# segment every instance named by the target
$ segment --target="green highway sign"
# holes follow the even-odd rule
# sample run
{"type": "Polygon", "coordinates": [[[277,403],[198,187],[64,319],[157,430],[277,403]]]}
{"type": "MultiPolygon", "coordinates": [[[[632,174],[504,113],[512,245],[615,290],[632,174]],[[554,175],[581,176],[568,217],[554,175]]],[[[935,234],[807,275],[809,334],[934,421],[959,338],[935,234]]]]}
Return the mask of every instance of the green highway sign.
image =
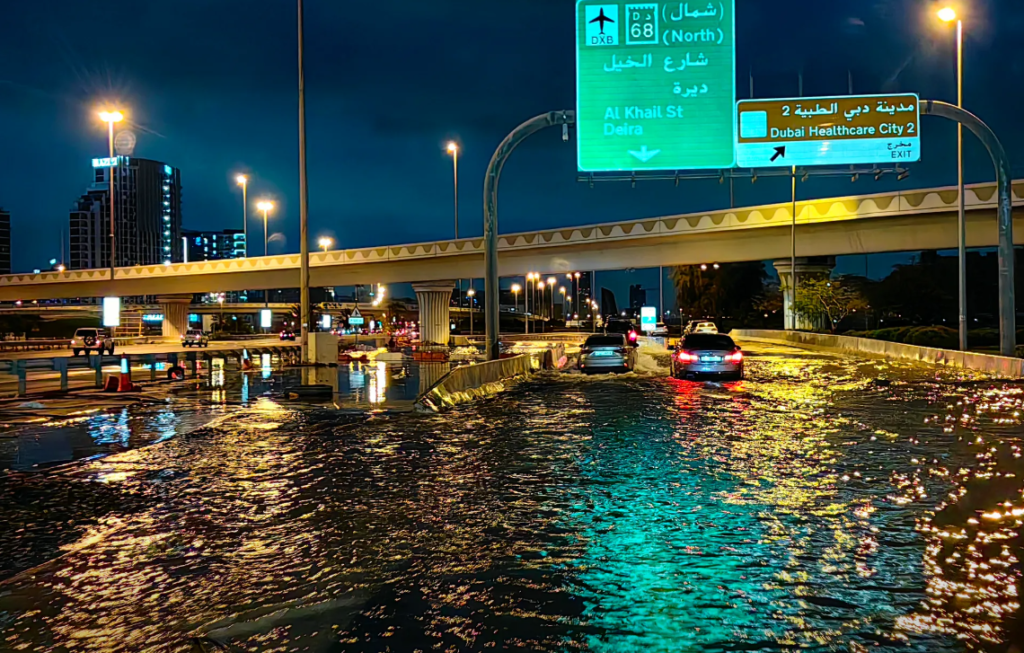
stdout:
{"type": "Polygon", "coordinates": [[[711,2],[640,2],[620,0],[579,0],[577,4],[577,109],[578,169],[583,172],[707,169],[728,168],[734,166],[736,130],[735,0],[715,0],[711,2]]]}

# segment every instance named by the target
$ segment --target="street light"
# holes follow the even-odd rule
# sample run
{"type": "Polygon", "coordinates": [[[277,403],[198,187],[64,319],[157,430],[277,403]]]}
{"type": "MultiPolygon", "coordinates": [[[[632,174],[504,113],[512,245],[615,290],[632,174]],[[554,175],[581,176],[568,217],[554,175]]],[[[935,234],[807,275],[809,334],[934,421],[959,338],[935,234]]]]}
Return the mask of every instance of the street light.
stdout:
{"type": "Polygon", "coordinates": [[[236,183],[242,187],[243,199],[243,233],[245,245],[245,251],[244,258],[247,258],[248,245],[247,230],[247,187],[248,177],[242,173],[236,176],[236,183]]]}
{"type": "Polygon", "coordinates": [[[322,248],[325,253],[327,252],[329,248],[333,245],[333,239],[326,237],[321,237],[318,241],[318,246],[322,248]]]}
{"type": "Polygon", "coordinates": [[[473,324],[474,308],[474,299],[476,292],[474,288],[468,289],[466,294],[469,299],[470,321],[470,335],[473,335],[474,328],[473,324]]]}
{"type": "MultiPolygon", "coordinates": [[[[958,122],[957,127],[958,149],[958,253],[959,305],[959,342],[961,350],[967,350],[967,287],[966,264],[966,236],[963,143],[963,125],[958,122]]],[[[958,19],[957,12],[951,7],[944,7],[937,14],[940,20],[947,23],[956,21],[957,77],[957,107],[963,109],[963,21],[958,19]]]]}
{"type": "Polygon", "coordinates": [[[114,177],[117,162],[115,158],[114,145],[114,124],[123,120],[125,116],[119,111],[102,111],[98,114],[101,121],[107,123],[108,129],[108,144],[110,165],[108,185],[109,191],[108,195],[110,203],[110,257],[111,279],[113,279],[114,269],[116,265],[116,256],[115,221],[116,187],[114,177]]]}
{"type": "Polygon", "coordinates": [[[536,283],[540,276],[539,273],[531,272],[527,274],[526,281],[526,289],[524,293],[524,312],[526,315],[526,328],[525,333],[529,334],[530,320],[531,322],[530,303],[530,287],[529,282],[534,281],[534,287],[536,290],[536,283]]]}
{"type": "Polygon", "coordinates": [[[518,294],[523,288],[518,284],[514,284],[511,286],[511,290],[513,293],[515,298],[514,305],[514,312],[518,314],[518,294]]]}
{"type": "Polygon", "coordinates": [[[258,210],[262,211],[263,215],[265,238],[265,256],[268,256],[268,212],[275,208],[274,202],[267,200],[262,200],[257,203],[258,210]]]}
{"type": "Polygon", "coordinates": [[[563,286],[559,288],[559,292],[562,296],[563,304],[563,316],[568,316],[568,312],[566,304],[566,297],[567,289],[563,286]]]}
{"type": "Polygon", "coordinates": [[[452,155],[453,159],[454,185],[454,213],[455,239],[459,239],[458,226],[459,222],[458,217],[458,160],[459,146],[454,142],[449,142],[447,146],[447,152],[452,155]]]}

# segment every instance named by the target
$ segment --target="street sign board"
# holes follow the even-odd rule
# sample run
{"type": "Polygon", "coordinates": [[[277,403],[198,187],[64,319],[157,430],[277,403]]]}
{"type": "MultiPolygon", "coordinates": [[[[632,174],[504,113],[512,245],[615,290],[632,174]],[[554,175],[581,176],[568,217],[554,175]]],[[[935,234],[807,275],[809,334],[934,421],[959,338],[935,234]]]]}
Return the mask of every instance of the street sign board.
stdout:
{"type": "Polygon", "coordinates": [[[102,300],[102,315],[103,319],[102,323],[104,327],[116,327],[120,326],[120,318],[121,300],[117,297],[104,297],[102,300]]]}
{"type": "Polygon", "coordinates": [[[352,312],[348,319],[349,326],[359,326],[364,325],[365,321],[360,312],[358,308],[354,308],[352,312]]]}
{"type": "Polygon", "coordinates": [[[738,107],[737,166],[745,168],[894,163],[911,163],[921,159],[919,97],[913,94],[803,98],[740,101],[738,107]]]}
{"type": "Polygon", "coordinates": [[[272,324],[272,311],[269,309],[260,309],[260,324],[261,328],[271,328],[272,324]]]}
{"type": "Polygon", "coordinates": [[[646,333],[655,331],[657,327],[657,308],[655,307],[645,306],[641,308],[641,330],[646,333]]]}
{"type": "Polygon", "coordinates": [[[578,170],[585,172],[732,168],[734,162],[736,126],[735,0],[715,0],[709,3],[639,2],[632,0],[578,0],[577,5],[577,128],[578,170]]]}

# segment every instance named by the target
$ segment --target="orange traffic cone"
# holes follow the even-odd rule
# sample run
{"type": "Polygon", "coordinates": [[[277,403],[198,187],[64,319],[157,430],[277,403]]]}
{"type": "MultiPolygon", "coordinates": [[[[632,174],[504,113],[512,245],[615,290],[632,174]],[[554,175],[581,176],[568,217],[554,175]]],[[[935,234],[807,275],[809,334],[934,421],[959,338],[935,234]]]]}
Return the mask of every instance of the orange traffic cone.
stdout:
{"type": "Polygon", "coordinates": [[[133,385],[131,381],[131,375],[130,362],[127,356],[122,355],[121,360],[121,373],[119,379],[118,392],[131,392],[133,389],[133,385]]]}

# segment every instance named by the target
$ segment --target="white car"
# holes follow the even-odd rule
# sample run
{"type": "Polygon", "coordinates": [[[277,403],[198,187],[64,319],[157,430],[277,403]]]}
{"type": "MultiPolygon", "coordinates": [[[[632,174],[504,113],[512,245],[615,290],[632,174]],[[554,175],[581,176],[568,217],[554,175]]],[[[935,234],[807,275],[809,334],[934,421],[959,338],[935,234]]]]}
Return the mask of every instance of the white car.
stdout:
{"type": "Polygon", "coordinates": [[[188,329],[186,333],[181,336],[183,346],[188,347],[208,347],[209,343],[208,337],[199,329],[188,329]]]}
{"type": "Polygon", "coordinates": [[[87,357],[91,352],[95,352],[102,356],[105,351],[113,356],[115,349],[114,340],[101,329],[93,328],[78,328],[71,341],[71,346],[74,356],[78,356],[83,351],[87,357]]]}
{"type": "Polygon", "coordinates": [[[709,334],[718,334],[719,332],[717,326],[712,322],[699,322],[693,329],[692,333],[709,334]]]}

